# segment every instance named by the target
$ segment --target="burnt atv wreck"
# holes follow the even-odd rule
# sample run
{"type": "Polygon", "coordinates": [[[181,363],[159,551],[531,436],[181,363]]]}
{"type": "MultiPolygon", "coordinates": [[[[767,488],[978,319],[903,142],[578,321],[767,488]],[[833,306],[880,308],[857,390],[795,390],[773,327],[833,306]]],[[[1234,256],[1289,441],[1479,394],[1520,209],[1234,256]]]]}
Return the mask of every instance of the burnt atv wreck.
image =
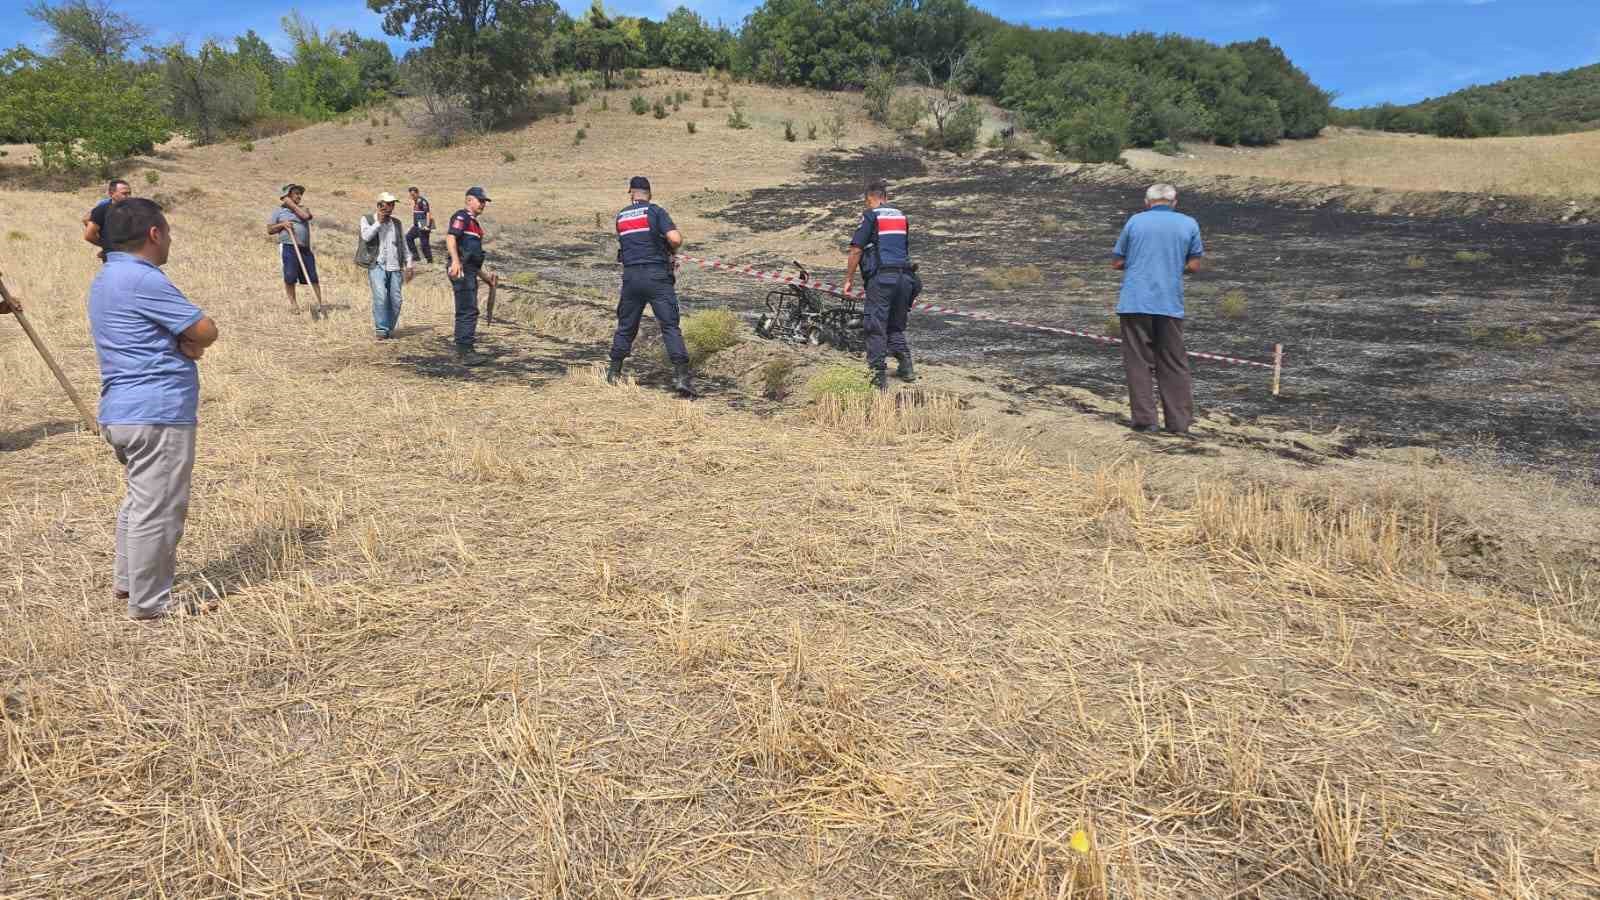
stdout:
{"type": "Polygon", "coordinates": [[[760,315],[755,326],[756,334],[763,338],[813,346],[829,346],[844,352],[863,352],[865,348],[865,333],[861,301],[855,298],[843,297],[809,286],[810,276],[802,264],[795,260],[793,264],[799,271],[799,284],[788,284],[765,295],[766,312],[760,315]]]}

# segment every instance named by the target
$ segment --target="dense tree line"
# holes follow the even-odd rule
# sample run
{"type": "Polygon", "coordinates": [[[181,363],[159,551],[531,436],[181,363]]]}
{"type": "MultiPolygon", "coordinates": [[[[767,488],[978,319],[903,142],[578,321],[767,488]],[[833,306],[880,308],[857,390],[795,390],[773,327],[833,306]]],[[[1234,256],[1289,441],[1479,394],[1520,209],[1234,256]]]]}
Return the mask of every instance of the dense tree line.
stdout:
{"type": "Polygon", "coordinates": [[[28,12],[51,31],[48,56],[20,46],[0,56],[0,141],[36,143],[42,166],[52,169],[103,168],[131,154],[148,152],[177,132],[204,144],[260,126],[263,120],[282,119],[285,126],[326,118],[391,94],[398,81],[398,62],[385,42],[339,31],[321,32],[296,14],[283,21],[291,49],[288,59],[281,57],[253,30],[227,44],[213,39],[192,47],[184,43],[147,45],[148,32],[103,0],[65,0],[55,5],[39,0],[28,12]]]}
{"type": "Polygon", "coordinates": [[[291,52],[280,57],[253,31],[229,41],[147,46],[138,60],[128,55],[147,35],[102,0],[37,0],[32,13],[55,34],[49,57],[19,48],[0,58],[0,137],[41,144],[51,165],[99,164],[148,147],[176,130],[204,143],[246,132],[269,119],[318,120],[400,93],[416,94],[443,141],[465,129],[510,124],[529,111],[538,78],[578,70],[609,89],[619,74],[633,68],[720,69],[754,81],[830,89],[866,88],[868,107],[877,118],[910,132],[925,126],[928,144],[964,151],[975,141],[981,116],[973,96],[992,97],[1064,153],[1086,160],[1114,160],[1126,146],[1174,146],[1185,139],[1254,145],[1316,135],[1329,120],[1329,97],[1267,40],[1221,46],[1183,36],[1140,34],[1120,37],[1010,25],[960,0],[766,0],[735,31],[680,6],[660,21],[609,13],[599,0],[584,14],[570,17],[552,0],[367,0],[388,34],[420,45],[398,62],[384,41],[343,32],[322,32],[295,14],[283,21],[291,52]],[[929,90],[895,99],[898,88],[912,81],[929,90]]]}
{"type": "Polygon", "coordinates": [[[1284,138],[1315,137],[1328,122],[1331,98],[1266,39],[1223,46],[1173,35],[1136,34],[1122,37],[1013,25],[976,10],[964,0],[768,0],[743,23],[734,60],[735,71],[760,80],[825,88],[867,86],[877,70],[888,66],[907,78],[943,87],[956,74],[972,91],[995,99],[1062,151],[1085,160],[1114,160],[1124,147],[1203,139],[1225,144],[1270,144],[1284,138]]]}
{"type": "Polygon", "coordinates": [[[1600,64],[1561,72],[1518,77],[1492,84],[1475,86],[1445,96],[1403,106],[1388,104],[1364,108],[1335,110],[1334,124],[1393,132],[1424,133],[1456,138],[1570,133],[1600,128],[1600,64]]]}

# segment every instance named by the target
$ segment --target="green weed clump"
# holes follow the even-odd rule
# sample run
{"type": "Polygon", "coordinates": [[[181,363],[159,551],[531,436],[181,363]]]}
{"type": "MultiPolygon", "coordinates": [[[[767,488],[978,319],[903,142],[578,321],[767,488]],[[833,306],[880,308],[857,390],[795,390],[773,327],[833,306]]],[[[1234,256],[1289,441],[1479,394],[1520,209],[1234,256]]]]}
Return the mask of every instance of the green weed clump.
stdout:
{"type": "Polygon", "coordinates": [[[685,317],[682,323],[682,333],[693,364],[698,364],[719,352],[733,346],[739,342],[740,321],[737,315],[729,309],[722,308],[701,311],[685,317]]]}
{"type": "Polygon", "coordinates": [[[159,184],[160,180],[160,173],[154,170],[145,172],[145,179],[147,184],[153,186],[159,184]]]}
{"type": "Polygon", "coordinates": [[[859,366],[846,364],[836,364],[823,370],[809,380],[805,386],[805,393],[812,401],[830,397],[844,400],[872,398],[874,392],[865,369],[859,366]]]}
{"type": "Polygon", "coordinates": [[[643,115],[651,111],[651,103],[643,95],[634,95],[630,100],[630,109],[636,115],[643,115]]]}
{"type": "Polygon", "coordinates": [[[526,287],[530,287],[538,283],[539,277],[535,272],[519,272],[511,276],[509,281],[513,284],[526,287]]]}
{"type": "Polygon", "coordinates": [[[1464,250],[1455,252],[1454,257],[1455,261],[1461,263],[1478,263],[1486,261],[1490,258],[1491,254],[1486,251],[1477,251],[1464,250]]]}
{"type": "Polygon", "coordinates": [[[1427,264],[1426,258],[1420,255],[1411,255],[1406,258],[1405,264],[1407,269],[1415,271],[1425,268],[1427,264]]]}
{"type": "Polygon", "coordinates": [[[792,120],[784,120],[784,137],[787,142],[794,142],[798,139],[794,129],[792,120]]]}
{"type": "Polygon", "coordinates": [[[687,131],[690,135],[697,133],[697,127],[695,122],[691,120],[691,121],[686,122],[687,131]]]}
{"type": "Polygon", "coordinates": [[[665,119],[669,114],[664,104],[661,100],[657,100],[653,106],[653,114],[655,119],[665,119]]]}
{"type": "Polygon", "coordinates": [[[25,242],[31,239],[29,234],[23,231],[17,230],[10,230],[7,234],[7,240],[15,242],[25,242]]]}
{"type": "Polygon", "coordinates": [[[247,153],[252,153],[255,148],[254,142],[246,141],[240,145],[240,151],[247,153]]]}
{"type": "Polygon", "coordinates": [[[1233,290],[1225,294],[1218,303],[1218,312],[1222,317],[1233,320],[1238,320],[1246,317],[1248,310],[1247,297],[1241,290],[1233,290]]]}
{"type": "Polygon", "coordinates": [[[585,128],[578,128],[575,134],[574,141],[574,146],[580,145],[586,138],[587,134],[585,128]]]}

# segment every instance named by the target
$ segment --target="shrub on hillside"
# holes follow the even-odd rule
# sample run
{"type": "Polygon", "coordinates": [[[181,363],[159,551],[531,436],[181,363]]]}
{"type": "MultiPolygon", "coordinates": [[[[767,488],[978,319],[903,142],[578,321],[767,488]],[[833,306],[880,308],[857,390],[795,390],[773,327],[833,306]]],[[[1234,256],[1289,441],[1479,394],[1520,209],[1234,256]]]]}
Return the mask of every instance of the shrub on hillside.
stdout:
{"type": "Polygon", "coordinates": [[[1429,121],[1429,131],[1436,136],[1450,138],[1468,138],[1473,136],[1473,124],[1470,111],[1462,104],[1454,101],[1442,104],[1435,108],[1429,121]]]}
{"type": "Polygon", "coordinates": [[[928,129],[925,138],[926,145],[932,149],[942,149],[964,155],[976,148],[978,135],[982,120],[981,108],[977,102],[969,100],[964,102],[946,119],[942,134],[934,129],[928,129]]]}
{"type": "Polygon", "coordinates": [[[897,132],[904,133],[915,132],[926,112],[925,102],[918,96],[908,95],[895,99],[888,121],[889,126],[897,132]]]}
{"type": "Polygon", "coordinates": [[[644,115],[651,111],[651,103],[643,95],[634,95],[630,100],[630,109],[633,114],[638,115],[644,115]]]}
{"type": "Polygon", "coordinates": [[[657,119],[665,119],[669,114],[665,106],[662,101],[658,100],[653,104],[653,116],[657,119]]]}
{"type": "Polygon", "coordinates": [[[898,78],[894,69],[876,66],[869,71],[863,88],[864,108],[870,120],[883,124],[889,124],[891,120],[892,110],[898,78]]]}

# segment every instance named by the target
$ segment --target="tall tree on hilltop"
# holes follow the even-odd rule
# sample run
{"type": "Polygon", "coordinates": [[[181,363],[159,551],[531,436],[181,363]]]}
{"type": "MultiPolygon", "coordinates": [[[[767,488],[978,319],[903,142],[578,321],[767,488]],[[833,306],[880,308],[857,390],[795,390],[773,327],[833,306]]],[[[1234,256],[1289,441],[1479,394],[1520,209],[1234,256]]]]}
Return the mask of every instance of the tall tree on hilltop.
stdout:
{"type": "Polygon", "coordinates": [[[130,47],[145,39],[149,33],[147,29],[112,9],[106,0],[67,0],[55,5],[39,0],[26,10],[30,16],[52,30],[50,48],[58,55],[82,54],[102,66],[122,59],[130,47]]]}
{"type": "Polygon", "coordinates": [[[498,124],[517,114],[525,107],[527,81],[534,72],[544,67],[550,55],[549,39],[553,34],[561,11],[554,0],[367,0],[369,8],[384,15],[384,33],[431,45],[417,53],[417,67],[434,91],[463,98],[476,118],[488,124],[498,124]]]}
{"type": "Polygon", "coordinates": [[[615,20],[606,14],[601,0],[593,0],[592,6],[584,18],[576,23],[575,42],[575,55],[581,64],[602,72],[604,88],[609,90],[612,86],[612,76],[619,69],[624,67],[630,54],[642,49],[641,42],[634,38],[621,20],[615,20]]]}

